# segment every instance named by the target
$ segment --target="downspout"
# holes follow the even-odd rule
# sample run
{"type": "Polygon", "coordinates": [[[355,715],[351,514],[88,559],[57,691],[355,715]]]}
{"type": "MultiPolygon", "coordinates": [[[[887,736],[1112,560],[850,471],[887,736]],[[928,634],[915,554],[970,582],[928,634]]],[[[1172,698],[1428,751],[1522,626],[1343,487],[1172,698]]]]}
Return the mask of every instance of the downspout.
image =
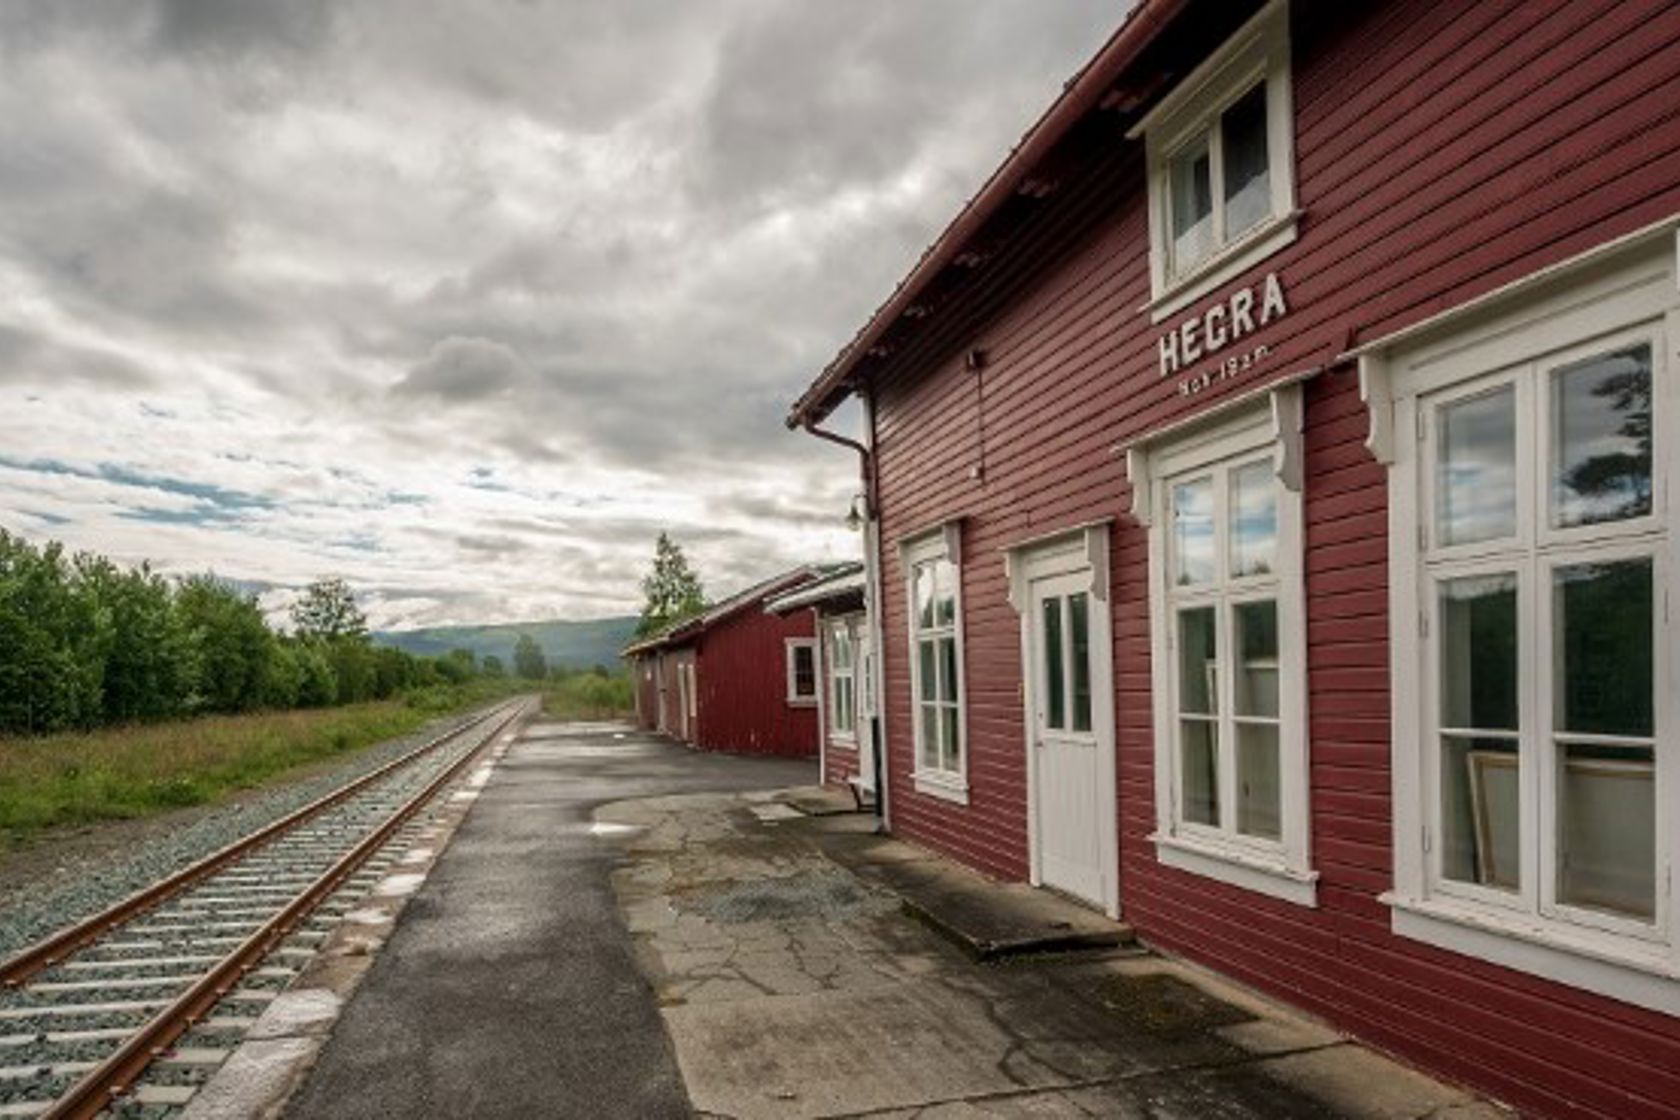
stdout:
{"type": "Polygon", "coordinates": [[[808,434],[854,451],[858,454],[864,491],[863,557],[865,576],[865,604],[871,640],[871,692],[873,700],[869,723],[875,786],[875,811],[880,831],[885,832],[890,826],[885,736],[883,731],[884,677],[882,669],[883,644],[881,626],[878,473],[873,447],[875,440],[875,419],[872,395],[867,385],[856,390],[864,410],[868,444],[822,429],[808,415],[801,419],[801,426],[808,434]]]}

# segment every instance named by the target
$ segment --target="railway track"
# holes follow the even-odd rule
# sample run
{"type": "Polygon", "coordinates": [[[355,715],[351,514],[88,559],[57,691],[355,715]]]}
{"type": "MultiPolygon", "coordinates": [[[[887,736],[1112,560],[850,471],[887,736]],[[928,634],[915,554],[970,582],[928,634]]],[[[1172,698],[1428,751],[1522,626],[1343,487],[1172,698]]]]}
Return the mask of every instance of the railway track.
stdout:
{"type": "Polygon", "coordinates": [[[531,709],[523,698],[497,707],[101,912],[67,927],[0,964],[0,1118],[28,1117],[46,1120],[103,1115],[161,1116],[186,1103],[244,1035],[270,1000],[293,980],[332,927],[379,878],[420,827],[419,817],[512,724],[531,709]]]}

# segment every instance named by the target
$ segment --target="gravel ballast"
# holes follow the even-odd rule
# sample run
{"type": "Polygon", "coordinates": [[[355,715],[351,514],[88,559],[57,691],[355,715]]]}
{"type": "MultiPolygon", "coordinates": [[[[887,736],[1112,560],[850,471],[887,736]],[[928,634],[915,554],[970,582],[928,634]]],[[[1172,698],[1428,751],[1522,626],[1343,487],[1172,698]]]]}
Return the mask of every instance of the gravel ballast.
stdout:
{"type": "Polygon", "coordinates": [[[366,773],[487,712],[497,705],[486,705],[464,715],[437,720],[411,734],[370,747],[338,765],[318,772],[303,780],[244,797],[238,802],[206,811],[178,829],[158,828],[136,845],[93,858],[82,857],[64,864],[55,874],[10,893],[0,911],[0,960],[62,927],[98,911],[328,793],[352,779],[366,773]]]}

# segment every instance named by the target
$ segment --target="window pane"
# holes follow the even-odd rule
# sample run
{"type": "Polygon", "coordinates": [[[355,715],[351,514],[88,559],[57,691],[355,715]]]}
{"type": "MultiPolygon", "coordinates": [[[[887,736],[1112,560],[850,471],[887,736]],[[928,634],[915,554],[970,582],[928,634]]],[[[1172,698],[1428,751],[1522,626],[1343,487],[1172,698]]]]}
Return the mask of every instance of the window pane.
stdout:
{"type": "Polygon", "coordinates": [[[1233,683],[1235,688],[1234,713],[1239,716],[1279,717],[1279,676],[1277,610],[1276,601],[1238,603],[1233,609],[1234,633],[1232,639],[1238,657],[1233,683]]]}
{"type": "Polygon", "coordinates": [[[1274,570],[1277,534],[1277,507],[1275,477],[1270,462],[1260,461],[1235,469],[1230,475],[1231,499],[1231,576],[1238,577],[1269,574],[1274,570]]]}
{"type": "Polygon", "coordinates": [[[1653,657],[1654,653],[1652,564],[1649,558],[1560,568],[1553,571],[1554,633],[1554,723],[1560,731],[1646,737],[1654,734],[1653,657]]]}
{"type": "Polygon", "coordinates": [[[1236,727],[1237,769],[1238,784],[1237,827],[1241,834],[1281,840],[1280,782],[1279,777],[1279,730],[1276,724],[1239,723],[1236,727]]]}
{"type": "Polygon", "coordinates": [[[940,689],[940,699],[944,702],[955,703],[958,695],[957,685],[958,669],[955,638],[947,637],[938,641],[941,658],[940,689]]]}
{"type": "Polygon", "coordinates": [[[1218,710],[1217,687],[1217,659],[1214,607],[1203,607],[1179,611],[1180,679],[1180,711],[1186,713],[1214,714],[1218,710]]]}
{"type": "Polygon", "coordinates": [[[1220,823],[1217,774],[1218,744],[1217,725],[1212,719],[1182,719],[1180,723],[1184,820],[1218,827],[1220,823]]]}
{"type": "Polygon", "coordinates": [[[939,686],[937,666],[937,640],[929,639],[918,642],[918,678],[917,682],[920,699],[924,702],[936,701],[939,697],[939,686]]]}
{"type": "Polygon", "coordinates": [[[1562,528],[1648,515],[1652,507],[1652,395],[1650,346],[1640,346],[1600,356],[1555,371],[1552,380],[1551,525],[1562,528]]]}
{"type": "Polygon", "coordinates": [[[831,678],[829,719],[831,727],[838,732],[849,732],[855,727],[855,685],[853,677],[848,673],[837,672],[831,678]]]}
{"type": "Polygon", "coordinates": [[[1443,736],[1441,766],[1442,874],[1447,878],[1517,892],[1521,885],[1520,838],[1519,766],[1516,741],[1503,739],[1443,736]]]}
{"type": "Polygon", "coordinates": [[[810,646],[796,646],[794,650],[795,682],[795,695],[802,697],[816,697],[815,649],[810,646]]]}
{"type": "Polygon", "coordinates": [[[1058,730],[1065,728],[1065,679],[1063,656],[1062,600],[1057,597],[1043,599],[1041,604],[1043,649],[1045,668],[1043,683],[1045,698],[1045,718],[1047,727],[1058,730]]]}
{"type": "Polygon", "coordinates": [[[1225,217],[1225,237],[1232,239],[1271,215],[1271,205],[1267,142],[1266,86],[1262,83],[1227,109],[1221,119],[1225,217]]]}
{"type": "Polygon", "coordinates": [[[1067,601],[1070,619],[1073,685],[1072,729],[1076,731],[1089,731],[1092,727],[1092,711],[1088,595],[1082,591],[1069,596],[1067,601]]]}
{"type": "Polygon", "coordinates": [[[1517,580],[1514,573],[1446,580],[1439,584],[1440,721],[1447,728],[1518,731],[1518,675],[1517,580]]]}
{"type": "Polygon", "coordinates": [[[961,764],[961,740],[959,728],[959,711],[955,705],[949,705],[941,708],[944,731],[944,756],[946,760],[945,768],[954,771],[959,769],[961,764]]]}
{"type": "Polygon", "coordinates": [[[1516,528],[1515,431],[1514,389],[1509,386],[1439,408],[1439,441],[1437,459],[1437,531],[1441,544],[1461,544],[1513,536],[1516,528]]]}
{"type": "Polygon", "coordinates": [[[1654,754],[1649,748],[1622,749],[1587,746],[1566,746],[1559,751],[1558,898],[1563,902],[1650,920],[1654,916],[1656,873],[1654,754]]]}
{"type": "Polygon", "coordinates": [[[1211,175],[1208,137],[1204,133],[1171,159],[1169,171],[1171,224],[1173,236],[1173,261],[1175,269],[1182,270],[1201,260],[1213,248],[1211,175]]]}
{"type": "Polygon", "coordinates": [[[917,627],[920,631],[934,627],[934,597],[935,593],[933,564],[921,564],[914,568],[914,586],[917,627]]]}
{"type": "Polygon", "coordinates": [[[919,765],[926,769],[936,769],[940,768],[939,729],[939,714],[941,710],[937,704],[927,703],[920,706],[921,737],[919,765]]]}
{"type": "Polygon", "coordinates": [[[947,627],[954,624],[956,611],[955,606],[955,599],[957,583],[957,569],[948,560],[938,560],[933,566],[936,576],[936,626],[947,627]]]}
{"type": "Polygon", "coordinates": [[[1215,573],[1214,551],[1213,486],[1210,477],[1174,485],[1172,498],[1175,581],[1178,585],[1204,584],[1213,580],[1215,573]]]}

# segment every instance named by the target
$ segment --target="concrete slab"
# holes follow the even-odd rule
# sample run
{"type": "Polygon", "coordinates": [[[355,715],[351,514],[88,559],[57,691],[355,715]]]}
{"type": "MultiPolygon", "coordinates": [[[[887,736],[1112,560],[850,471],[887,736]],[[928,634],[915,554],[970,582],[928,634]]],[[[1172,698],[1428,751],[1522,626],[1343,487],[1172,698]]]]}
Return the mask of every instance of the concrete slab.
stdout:
{"type": "Polygon", "coordinates": [[[990,960],[1019,954],[1114,948],[1135,943],[1132,927],[1054,894],[1022,884],[1002,884],[908,844],[882,837],[842,830],[817,828],[807,832],[826,855],[865,879],[898,895],[911,913],[958,944],[978,960],[990,960]]]}
{"type": "Polygon", "coordinates": [[[317,1038],[273,1038],[247,1041],[238,1048],[209,1083],[194,1096],[180,1115],[181,1120],[266,1120],[279,1114],[286,1100],[319,1050],[322,1041],[317,1038]]]}
{"type": "Polygon", "coordinates": [[[1461,1120],[1486,1120],[1498,1111],[1352,1044],[1338,1032],[1205,970],[1137,950],[1015,956],[981,962],[906,913],[893,886],[995,894],[975,904],[1034,915],[1049,912],[1021,906],[1020,889],[955,870],[933,854],[861,832],[848,817],[814,818],[808,827],[760,819],[748,809],[763,802],[712,796],[614,804],[598,810],[598,819],[636,822],[657,844],[630,843],[612,884],[659,1002],[685,1084],[700,1115],[748,1120],[840,1116],[943,1118],[1136,1117],[1151,1120],[1374,1120],[1465,1112],[1461,1120]]]}

